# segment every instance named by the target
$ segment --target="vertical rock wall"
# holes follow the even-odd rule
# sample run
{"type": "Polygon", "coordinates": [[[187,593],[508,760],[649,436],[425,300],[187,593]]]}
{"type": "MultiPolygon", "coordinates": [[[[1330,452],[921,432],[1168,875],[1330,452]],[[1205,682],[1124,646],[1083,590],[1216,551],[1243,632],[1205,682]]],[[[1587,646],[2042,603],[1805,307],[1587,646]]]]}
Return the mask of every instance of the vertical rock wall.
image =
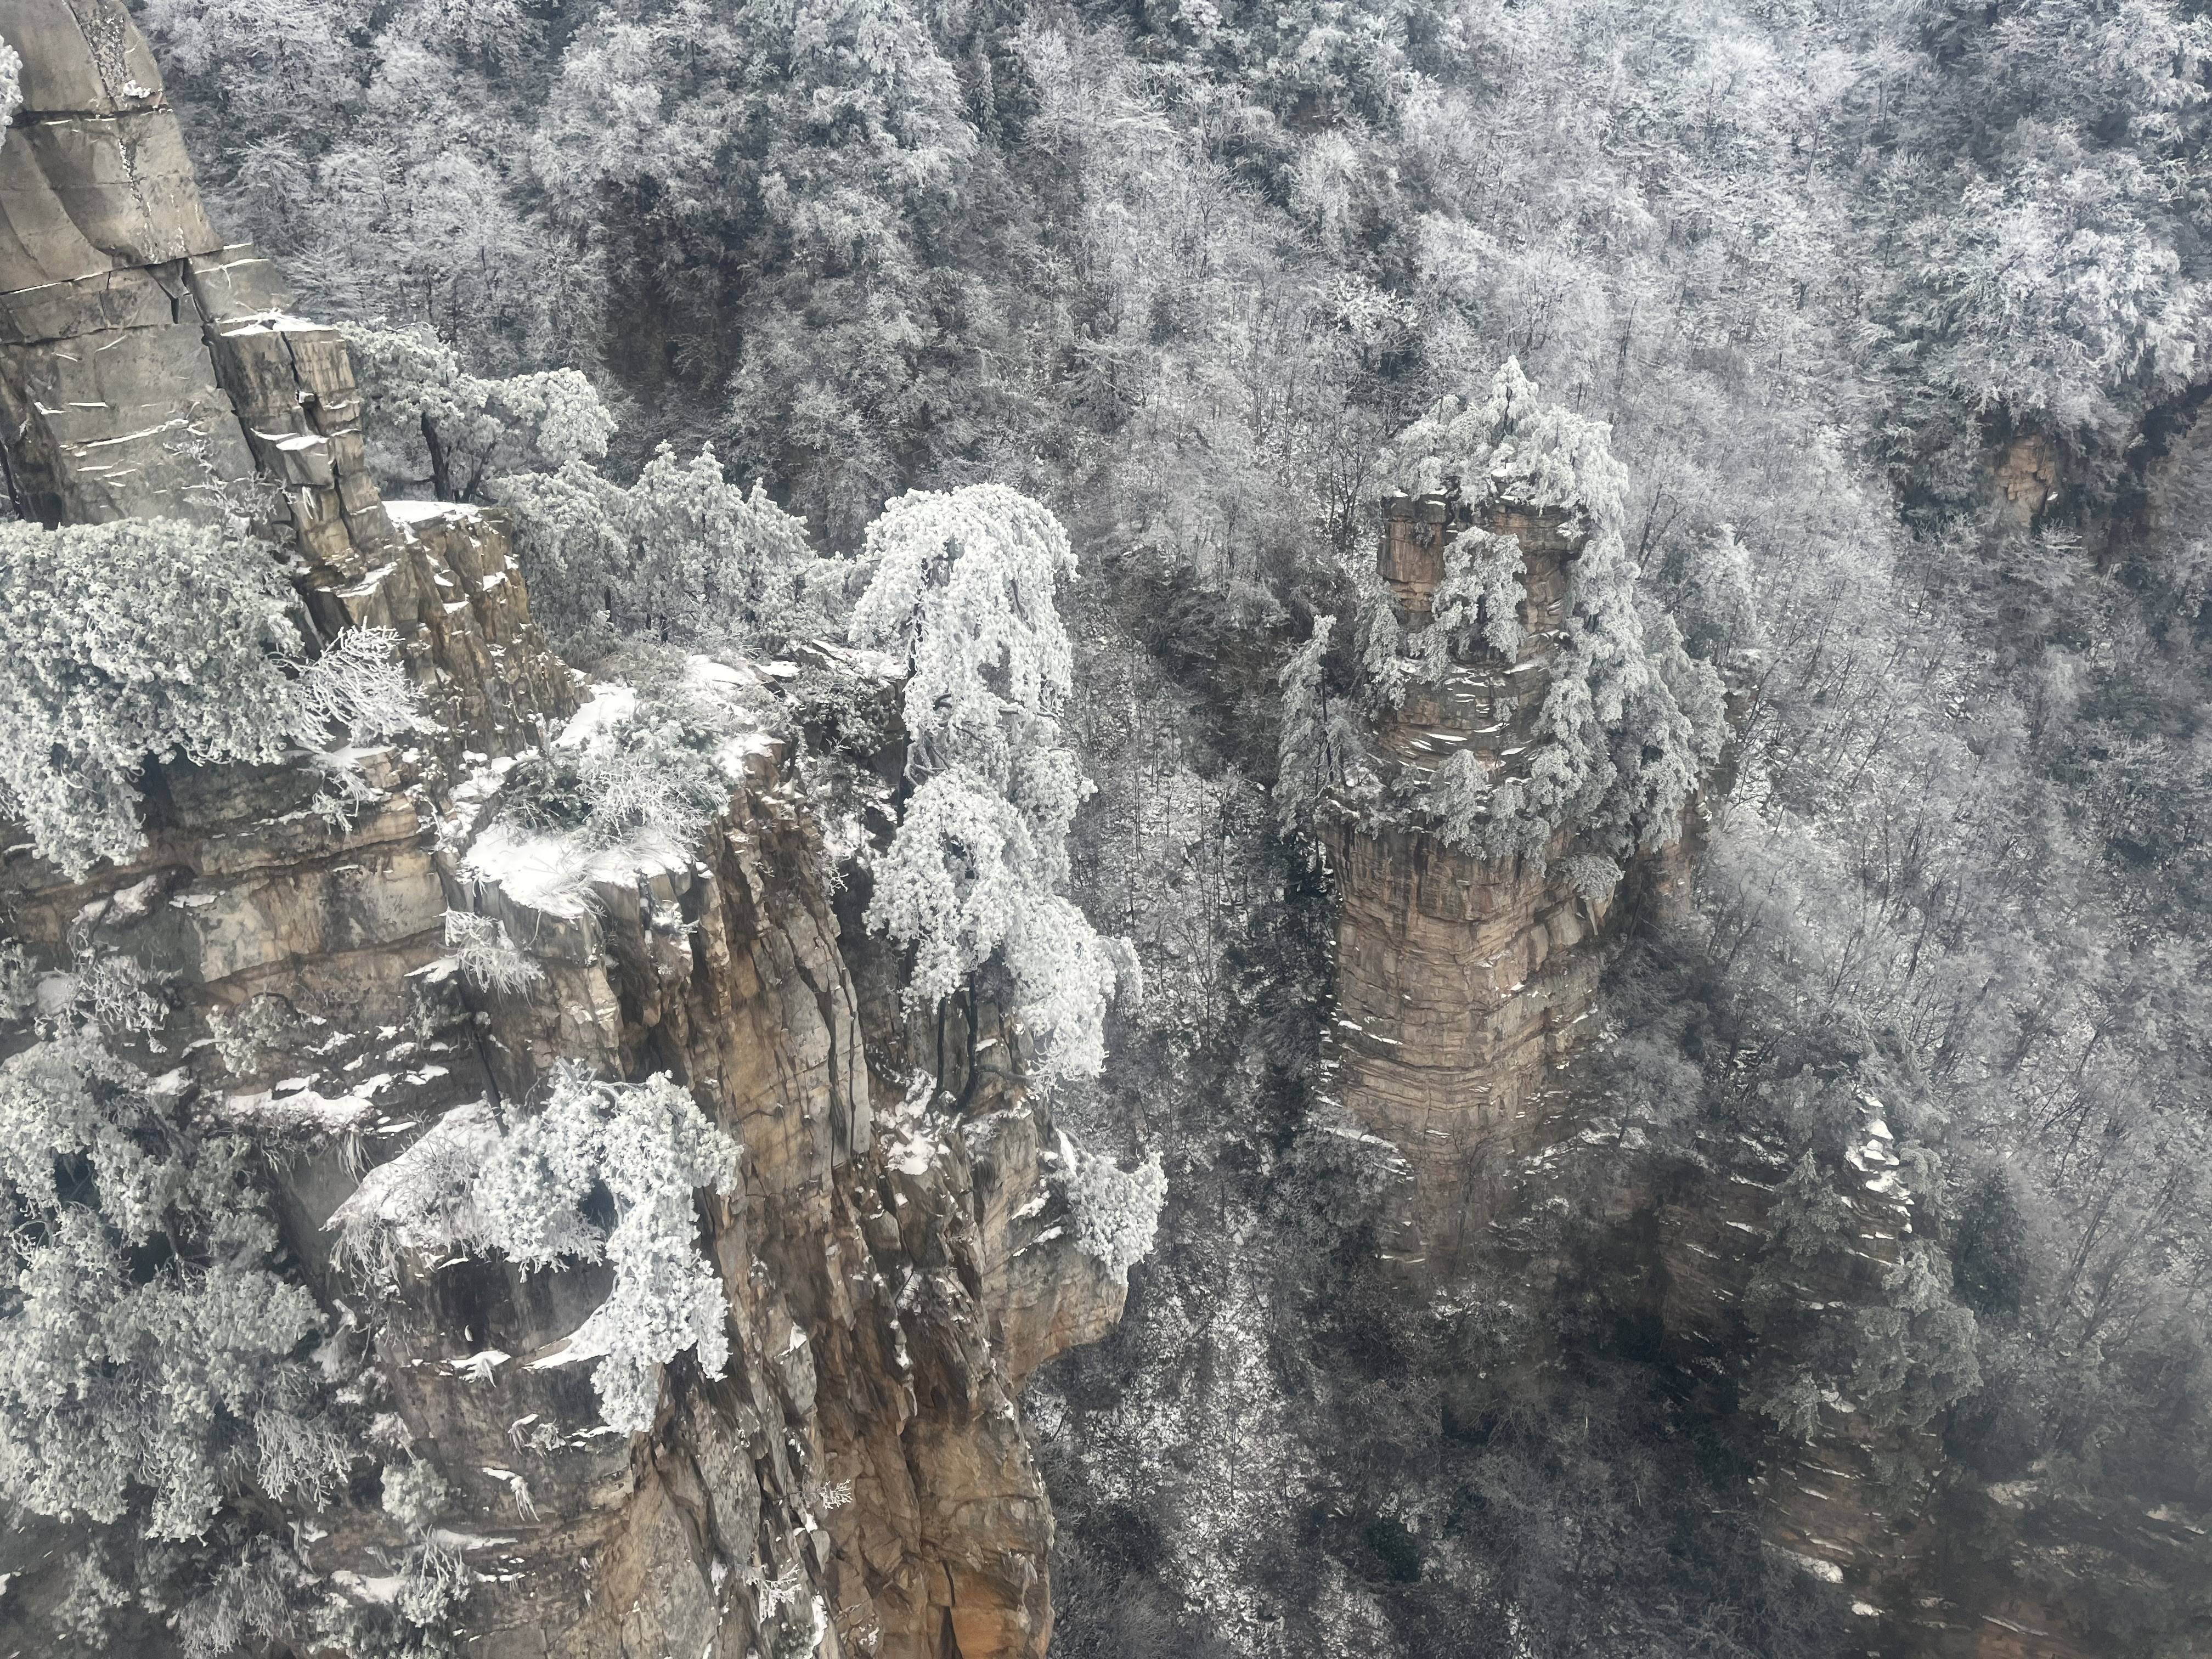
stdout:
{"type": "MultiPolygon", "coordinates": [[[[1479,860],[1415,830],[1375,830],[1340,818],[1334,848],[1340,902],[1337,940],[1337,1015],[1332,1039],[1332,1092],[1367,1130],[1395,1146],[1407,1168],[1385,1247],[1425,1279],[1448,1278],[1512,1194],[1516,1167],[1560,1133],[1548,1079],[1581,1038],[1605,957],[1601,945],[1612,907],[1583,899],[1556,869],[1542,873],[1520,860],[1479,860]]],[[[1454,663],[1440,685],[1414,684],[1372,736],[1376,748],[1395,762],[1431,769],[1463,748],[1475,751],[1495,777],[1524,768],[1568,604],[1571,567],[1583,545],[1559,513],[1532,514],[1498,507],[1484,526],[1518,540],[1525,565],[1522,650],[1510,659],[1493,652],[1454,663]]],[[[1447,538],[1465,523],[1441,497],[1389,500],[1378,567],[1408,635],[1427,627],[1447,538]]]]}
{"type": "MultiPolygon", "coordinates": [[[[276,544],[318,629],[392,628],[437,731],[365,763],[373,797],[345,823],[311,811],[313,769],[149,769],[149,842],[139,858],[71,884],[18,847],[0,861],[5,933],[51,970],[90,953],[126,953],[163,977],[170,1020],[138,1055],[179,1112],[266,1132],[282,1175],[286,1240],[328,1310],[336,1344],[455,1490],[447,1526],[471,1568],[457,1635],[481,1656],[756,1655],[819,1630],[818,1653],[927,1659],[1042,1654],[1048,1638],[1051,1513],[1016,1406],[1020,1381],[1046,1358],[1110,1326],[1124,1292],[1073,1244],[1056,1187],[1050,1117],[1017,1085],[992,1091],[957,1122],[915,1108],[872,1064],[819,838],[780,744],[763,735],[751,777],[687,859],[598,878],[580,908],[547,915],[466,866],[469,842],[504,769],[576,708],[577,685],[537,630],[501,514],[381,501],[364,467],[358,397],[342,341],[292,314],[279,276],[250,249],[222,246],[206,222],[156,70],[119,0],[9,0],[0,33],[24,58],[25,106],[0,142],[0,401],[11,487],[27,514],[53,525],[158,515],[251,524],[276,544]],[[522,1275],[493,1261],[421,1264],[395,1299],[370,1309],[320,1226],[357,1178],[449,1112],[486,1098],[520,1102],[564,1059],[611,1076],[670,1072],[744,1148],[743,1189],[702,1216],[729,1299],[732,1362],[716,1381],[679,1357],[650,1435],[613,1435],[562,1341],[606,1289],[589,1271],[522,1275]],[[470,990],[443,945],[449,908],[495,915],[529,944],[544,976],[527,994],[501,1000],[470,990]]],[[[374,1501],[291,1517],[290,1538],[331,1595],[375,1599],[402,1539],[374,1501]]],[[[0,1632],[29,1652],[90,1533],[62,1527],[0,1535],[0,1632]]],[[[132,1652],[166,1652],[173,1633],[149,1616],[120,1638],[132,1652]]]]}

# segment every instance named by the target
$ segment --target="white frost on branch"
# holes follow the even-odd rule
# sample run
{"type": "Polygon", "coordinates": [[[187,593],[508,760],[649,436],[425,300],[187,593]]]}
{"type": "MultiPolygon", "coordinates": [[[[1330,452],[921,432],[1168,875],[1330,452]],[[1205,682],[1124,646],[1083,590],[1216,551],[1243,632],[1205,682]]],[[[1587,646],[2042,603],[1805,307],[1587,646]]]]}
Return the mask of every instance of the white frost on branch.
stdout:
{"type": "Polygon", "coordinates": [[[736,1189],[741,1152],[737,1142],[706,1120],[688,1092],[663,1074],[638,1084],[601,1082],[568,1065],[558,1071],[542,1110],[502,1127],[486,1103],[458,1107],[397,1158],[373,1170],[325,1224],[341,1234],[340,1249],[351,1262],[388,1275],[404,1255],[423,1258],[451,1249],[500,1253],[523,1268],[550,1267],[564,1261],[607,1261],[615,1280],[608,1297],[561,1346],[560,1360],[599,1359],[592,1376],[607,1425],[627,1433],[649,1428],[659,1399],[660,1369],[686,1347],[695,1351],[704,1375],[720,1376],[728,1359],[726,1291],[699,1247],[693,1193],[703,1185],[726,1195],[736,1189]],[[603,1228],[584,1207],[602,1191],[613,1201],[614,1224],[603,1228]]]}
{"type": "Polygon", "coordinates": [[[520,995],[544,977],[544,970],[513,941],[504,923],[494,918],[449,910],[444,920],[444,941],[453,949],[455,963],[477,990],[501,996],[520,995]]]}
{"type": "Polygon", "coordinates": [[[1078,1245],[1103,1264],[1115,1285],[1126,1285],[1129,1267],[1151,1254],[1168,1187],[1159,1156],[1155,1152],[1133,1171],[1122,1170],[1113,1159],[1077,1148],[1063,1133],[1058,1140],[1067,1197],[1078,1245]]]}
{"type": "Polygon", "coordinates": [[[856,643],[884,648],[904,660],[911,672],[903,704],[911,743],[910,775],[918,776],[981,750],[1000,755],[1004,713],[1009,707],[1049,717],[1071,690],[1072,648],[1054,604],[1057,580],[1075,575],[1075,559],[1065,530],[1043,506],[1003,485],[976,485],[947,493],[914,491],[890,503],[867,532],[866,547],[877,572],[851,617],[850,635],[856,643]]]}
{"type": "Polygon", "coordinates": [[[1091,789],[1054,718],[1072,688],[1072,647],[1053,603],[1055,580],[1075,568],[1066,533],[1048,509],[1010,489],[991,484],[939,495],[918,491],[893,502],[867,533],[877,574],[852,618],[854,642],[891,650],[911,672],[902,698],[915,789],[892,844],[877,864],[868,925],[915,950],[909,1002],[932,1007],[995,960],[1012,980],[1015,1011],[1037,1039],[1037,1083],[1096,1074],[1103,1064],[1103,1012],[1119,987],[1130,983],[1134,953],[1100,937],[1062,891],[1069,878],[1067,837],[1076,811],[1091,789]]]}
{"type": "Polygon", "coordinates": [[[0,812],[21,819],[40,854],[76,878],[101,860],[126,860],[143,844],[137,780],[148,762],[275,763],[298,748],[327,756],[333,723],[355,740],[421,728],[411,690],[390,653],[393,637],[387,630],[350,630],[303,665],[290,590],[265,547],[183,521],[130,520],[50,531],[24,523],[0,524],[0,812]]]}
{"type": "Polygon", "coordinates": [[[397,631],[384,628],[351,628],[342,632],[314,658],[298,666],[295,693],[307,732],[334,726],[343,730],[353,744],[432,731],[435,726],[418,712],[416,693],[398,659],[397,631]]]}

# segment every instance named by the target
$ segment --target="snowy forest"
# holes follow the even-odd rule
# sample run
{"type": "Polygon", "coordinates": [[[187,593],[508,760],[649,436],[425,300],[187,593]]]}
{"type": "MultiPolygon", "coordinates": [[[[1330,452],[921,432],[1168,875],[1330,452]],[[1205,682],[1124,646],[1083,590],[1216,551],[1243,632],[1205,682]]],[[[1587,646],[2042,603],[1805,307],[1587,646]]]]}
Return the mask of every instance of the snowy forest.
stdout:
{"type": "Polygon", "coordinates": [[[0,1655],[361,1659],[2179,1659],[2212,1653],[2212,7],[2156,0],[0,0],[0,1655]]]}

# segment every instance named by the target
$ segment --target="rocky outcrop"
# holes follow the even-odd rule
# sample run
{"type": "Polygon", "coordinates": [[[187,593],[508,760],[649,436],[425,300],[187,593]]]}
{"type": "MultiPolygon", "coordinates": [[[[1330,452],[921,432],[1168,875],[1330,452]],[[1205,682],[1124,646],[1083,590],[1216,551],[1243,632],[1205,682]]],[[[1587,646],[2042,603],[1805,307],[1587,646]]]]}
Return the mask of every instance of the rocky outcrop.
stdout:
{"type": "MultiPolygon", "coordinates": [[[[1551,1085],[1584,1035],[1620,904],[1578,894],[1556,859],[1542,871],[1525,861],[1477,860],[1416,829],[1375,824],[1347,814],[1335,819],[1334,861],[1338,892],[1336,1009],[1328,1060],[1330,1092],[1367,1131],[1393,1144],[1405,1165],[1384,1247],[1422,1279],[1448,1279],[1512,1196],[1520,1164],[1561,1133],[1551,1085]]],[[[1524,563],[1521,650],[1455,662],[1439,685],[1414,682],[1372,735],[1376,748],[1391,759],[1433,769],[1458,750],[1473,750],[1493,778],[1525,771],[1582,542],[1563,511],[1528,512],[1495,504],[1483,527],[1517,539],[1524,563]]],[[[1377,566],[1407,634],[1426,627],[1456,508],[1438,497],[1389,499],[1377,566]]],[[[1637,891],[1664,893],[1680,881],[1681,860],[1656,859],[1638,874],[1637,891]]]]}
{"type": "Polygon", "coordinates": [[[465,750],[514,754],[575,706],[574,683],[530,621],[526,592],[503,537],[475,516],[410,507],[387,514],[366,465],[361,398],[339,335],[296,316],[283,276],[250,246],[223,245],[207,221],[157,68],[120,0],[20,0],[0,21],[0,33],[21,55],[23,105],[0,144],[0,432],[9,485],[23,515],[51,525],[150,516],[242,524],[280,549],[310,616],[326,638],[351,625],[392,628],[437,724],[427,746],[449,772],[465,750]]]}
{"type": "Polygon", "coordinates": [[[2031,432],[2014,437],[1993,459],[1990,492],[1993,507],[1993,528],[1998,531],[2028,531],[2039,526],[2062,495],[2061,462],[2057,445],[2044,434],[2031,432]]]}
{"type": "MultiPolygon", "coordinates": [[[[200,1115],[262,1128],[300,1158],[284,1177],[290,1237],[342,1326],[361,1291],[330,1264],[322,1221],[355,1185],[348,1158],[379,1161],[456,1106],[486,1095],[524,1100],[554,1062],[573,1059],[609,1075],[673,1073],[746,1149],[743,1193],[709,1206],[708,1238],[731,1296],[733,1361],[711,1382],[678,1365],[652,1437],[608,1435],[580,1369],[547,1363],[605,1287],[589,1273],[524,1275],[483,1261],[443,1264],[375,1311],[360,1358],[457,1494],[452,1526],[477,1545],[463,1625],[486,1654],[741,1653],[780,1629],[771,1601],[820,1595],[842,1651],[936,1656],[1042,1653],[1049,1632],[1050,1510],[1015,1407],[1020,1377],[1118,1314],[1121,1293],[1065,1236],[1043,1107],[1015,1097],[960,1122],[899,1108],[862,1053],[853,985],[823,891],[820,845],[772,754],[686,867],[599,881],[580,915],[543,918],[530,950],[547,977],[528,997],[487,1003],[468,993],[445,951],[444,912],[467,904],[521,923],[523,910],[459,868],[453,814],[421,785],[401,785],[343,830],[304,810],[315,781],[290,773],[179,772],[166,779],[161,825],[142,860],[69,887],[19,854],[3,875],[13,935],[48,963],[112,952],[138,960],[167,981],[169,1091],[200,1115]]],[[[394,1537],[329,1515],[308,1559],[337,1583],[374,1582],[394,1537]]],[[[37,1605],[36,1558],[0,1568],[32,1575],[11,1606],[37,1605]]]]}
{"type": "MultiPolygon", "coordinates": [[[[313,768],[148,769],[148,845],[136,860],[71,884],[18,846],[0,864],[6,934],[50,973],[102,956],[128,956],[161,979],[168,1018],[137,1054],[177,1112],[261,1133],[280,1174],[286,1245],[330,1316],[328,1370],[391,1411],[453,1491],[442,1526],[470,1568],[455,1633],[483,1656],[863,1654],[916,1659],[1042,1654],[1050,1633],[1050,1510],[1016,1403],[1028,1372],[1118,1316],[1123,1291],[1072,1242],[1048,1112],[1011,1073],[953,1115],[907,1086],[902,1053],[865,1026],[829,866],[767,678],[747,780],[701,840],[667,858],[593,870],[574,904],[544,908],[469,859],[507,769],[576,709],[578,684],[537,632],[502,516],[464,507],[383,502],[364,467],[358,396],[341,340],[297,317],[268,263],[210,231],[151,60],[118,0],[21,0],[0,22],[25,61],[25,107],[0,145],[0,400],[16,499],[50,524],[155,514],[246,523],[275,543],[319,630],[392,629],[434,726],[415,744],[368,756],[349,817],[318,811],[313,768]],[[417,1263],[382,1303],[332,1261],[325,1222],[359,1176],[459,1107],[527,1102],[560,1061],[624,1079],[668,1073],[744,1148],[742,1187],[701,1203],[702,1235],[727,1290],[732,1361],[718,1379],[679,1357],[649,1435],[614,1434],[562,1343],[606,1289],[592,1271],[525,1274],[494,1261],[417,1263]],[[539,977],[508,997],[475,990],[447,953],[448,911],[494,917],[526,945],[539,977]]],[[[373,1460],[367,1489],[322,1512],[267,1516],[332,1595],[376,1601],[403,1538],[375,1502],[373,1460]]],[[[46,1529],[0,1537],[0,1629],[33,1646],[87,1534],[46,1529]]],[[[163,1652],[174,1634],[151,1617],[130,1633],[131,1651],[163,1652]]]]}

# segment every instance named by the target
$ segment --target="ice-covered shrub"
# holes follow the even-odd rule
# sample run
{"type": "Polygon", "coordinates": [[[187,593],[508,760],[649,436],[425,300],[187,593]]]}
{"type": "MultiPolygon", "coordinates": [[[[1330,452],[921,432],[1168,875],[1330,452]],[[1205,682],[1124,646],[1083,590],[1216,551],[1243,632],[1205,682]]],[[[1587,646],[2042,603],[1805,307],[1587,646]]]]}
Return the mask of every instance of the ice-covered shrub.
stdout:
{"type": "Polygon", "coordinates": [[[1154,1152],[1133,1170],[1123,1170],[1112,1158],[1081,1150],[1062,1135],[1060,1145],[1066,1190],[1077,1243],[1084,1251],[1103,1264],[1115,1284],[1126,1284],[1128,1268],[1151,1254],[1168,1187],[1159,1156],[1154,1152]]]}
{"type": "Polygon", "coordinates": [[[141,843],[133,779],[147,759],[275,761],[296,726],[296,699],[279,659],[297,642],[285,611],[290,594],[267,555],[198,526],[164,521],[125,520],[51,532],[25,524],[0,524],[0,805],[23,820],[41,852],[72,874],[82,874],[96,859],[125,857],[141,843]]]}
{"type": "Polygon", "coordinates": [[[173,1620],[185,1659],[221,1659],[238,1652],[258,1650],[306,1633],[305,1611],[311,1606],[318,1587],[317,1578],[290,1551],[262,1538],[216,1570],[205,1589],[179,1607],[173,1620]]]}
{"type": "Polygon", "coordinates": [[[1595,906],[1608,901],[1626,873],[1618,863],[1600,854],[1579,854],[1565,860],[1563,869],[1571,887],[1583,900],[1595,906]]]}
{"type": "Polygon", "coordinates": [[[303,738],[332,726],[356,744],[432,729],[432,724],[418,714],[416,694],[397,654],[398,635],[392,629],[354,627],[341,633],[312,659],[299,665],[294,693],[303,723],[296,729],[303,738]]]}
{"type": "Polygon", "coordinates": [[[1433,684],[1441,682],[1454,655],[1465,653],[1475,642],[1504,657],[1511,658],[1521,649],[1523,635],[1519,612],[1524,592],[1525,562],[1517,540],[1473,526],[1456,534],[1445,550],[1445,574],[1431,594],[1430,623],[1413,640],[1410,650],[1421,678],[1433,684]]]}
{"type": "Polygon", "coordinates": [[[452,1490],[434,1465],[417,1456],[404,1462],[385,1466],[380,1477],[381,1506],[411,1538],[427,1533],[452,1500],[452,1490]]]}
{"type": "Polygon", "coordinates": [[[1327,674],[1327,659],[1338,618],[1324,614],[1316,619],[1310,637],[1293,652],[1279,675],[1282,699],[1275,799],[1279,817],[1286,830],[1307,821],[1325,793],[1341,781],[1358,751],[1358,729],[1349,699],[1332,694],[1327,674]]]}
{"type": "Polygon", "coordinates": [[[565,1358],[599,1359],[592,1376],[607,1423],[628,1432],[649,1428],[658,1397],[660,1367],[689,1347],[708,1376],[720,1376],[727,1360],[726,1300],[719,1279],[699,1249],[693,1193],[702,1185],[726,1194],[735,1189],[741,1152],[736,1142],[706,1120],[688,1092],[663,1074],[638,1084],[600,1082],[572,1065],[557,1071],[544,1108],[503,1127],[483,1102],[455,1109],[397,1158],[374,1170],[329,1220],[349,1260],[386,1271],[404,1255],[449,1250],[496,1251],[525,1268],[550,1267],[565,1260],[607,1261],[615,1279],[609,1297],[568,1340],[565,1358]],[[600,1193],[612,1201],[613,1224],[595,1221],[586,1208],[600,1193]]]}
{"type": "Polygon", "coordinates": [[[513,941],[503,922],[494,918],[448,910],[444,920],[444,937],[460,970],[478,990],[501,996],[520,995],[544,977],[544,970],[513,941]]]}
{"type": "Polygon", "coordinates": [[[660,830],[680,843],[688,841],[728,803],[732,790],[742,777],[742,757],[760,729],[756,713],[679,678],[648,693],[618,685],[604,690],[621,711],[607,718],[593,718],[598,704],[590,705],[549,752],[524,757],[509,772],[499,796],[501,817],[540,835],[579,832],[591,847],[611,847],[644,828],[660,830]]]}
{"type": "Polygon", "coordinates": [[[274,763],[295,745],[324,749],[325,720],[338,719],[354,739],[406,729],[415,720],[410,692],[388,659],[390,636],[364,633],[341,638],[313,662],[300,663],[301,636],[289,617],[291,592],[265,548],[182,521],[130,520],[50,531],[22,523],[0,524],[0,811],[22,820],[40,853],[76,877],[100,859],[124,859],[143,844],[135,779],[148,760],[274,763]]]}

